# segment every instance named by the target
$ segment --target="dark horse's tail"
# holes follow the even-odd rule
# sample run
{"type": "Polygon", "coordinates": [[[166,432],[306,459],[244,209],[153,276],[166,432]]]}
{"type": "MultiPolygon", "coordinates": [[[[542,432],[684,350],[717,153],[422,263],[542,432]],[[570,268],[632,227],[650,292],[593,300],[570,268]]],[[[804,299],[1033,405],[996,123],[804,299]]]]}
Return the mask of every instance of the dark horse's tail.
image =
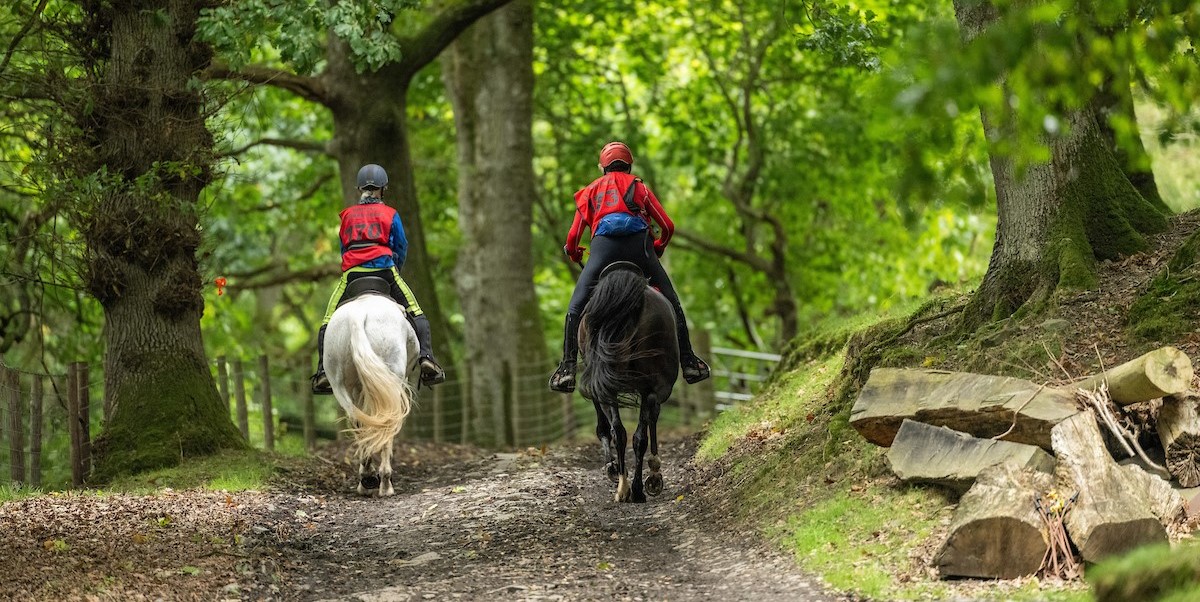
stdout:
{"type": "Polygon", "coordinates": [[[635,406],[639,403],[638,386],[644,375],[631,368],[633,361],[662,353],[661,350],[639,350],[638,327],[645,304],[646,279],[640,274],[627,270],[618,270],[602,276],[583,312],[583,353],[584,363],[580,380],[580,389],[584,396],[601,403],[635,406]]]}

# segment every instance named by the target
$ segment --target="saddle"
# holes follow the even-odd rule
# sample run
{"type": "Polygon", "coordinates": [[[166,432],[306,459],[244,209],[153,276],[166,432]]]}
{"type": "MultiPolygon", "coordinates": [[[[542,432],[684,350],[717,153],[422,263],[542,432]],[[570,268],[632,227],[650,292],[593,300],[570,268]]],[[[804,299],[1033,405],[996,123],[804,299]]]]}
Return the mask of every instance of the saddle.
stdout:
{"type": "Polygon", "coordinates": [[[349,282],[338,304],[338,307],[364,294],[374,294],[381,295],[389,299],[392,299],[390,292],[391,283],[383,278],[375,276],[365,276],[349,282]]]}
{"type": "Polygon", "coordinates": [[[638,265],[632,262],[626,261],[616,261],[606,266],[601,272],[599,277],[602,278],[611,273],[619,271],[630,271],[642,277],[646,277],[644,273],[638,265]]]}

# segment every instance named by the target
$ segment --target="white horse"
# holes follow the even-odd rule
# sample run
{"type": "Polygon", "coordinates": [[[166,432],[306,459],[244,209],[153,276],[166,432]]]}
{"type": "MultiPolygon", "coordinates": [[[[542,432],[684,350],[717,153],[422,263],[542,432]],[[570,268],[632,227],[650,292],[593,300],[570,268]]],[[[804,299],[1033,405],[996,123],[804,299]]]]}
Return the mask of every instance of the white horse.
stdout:
{"type": "Polygon", "coordinates": [[[345,410],[355,437],[352,452],[359,465],[359,494],[387,496],[393,495],[391,458],[393,439],[399,433],[410,410],[415,382],[410,383],[408,375],[417,375],[418,341],[402,307],[388,297],[376,294],[364,294],[342,304],[331,317],[324,342],[324,363],[335,398],[345,410]],[[371,475],[372,463],[377,455],[379,460],[378,469],[371,475]]]}

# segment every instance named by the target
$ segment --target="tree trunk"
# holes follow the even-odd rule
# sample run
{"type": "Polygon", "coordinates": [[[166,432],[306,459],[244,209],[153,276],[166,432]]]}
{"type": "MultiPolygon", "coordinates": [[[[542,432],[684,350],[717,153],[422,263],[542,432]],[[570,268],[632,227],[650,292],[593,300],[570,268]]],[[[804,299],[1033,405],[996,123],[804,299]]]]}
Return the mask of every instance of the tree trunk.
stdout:
{"type": "Polygon", "coordinates": [[[986,469],[1001,464],[1039,471],[1049,474],[1054,472],[1054,458],[1041,448],[1030,445],[974,437],[945,427],[937,427],[905,419],[886,455],[893,472],[903,481],[939,485],[959,494],[966,492],[986,469]]]}
{"type": "Polygon", "coordinates": [[[1072,540],[1084,561],[1093,563],[1108,557],[1126,552],[1142,545],[1167,541],[1167,534],[1162,521],[1170,521],[1183,503],[1163,480],[1149,475],[1138,466],[1118,466],[1108,453],[1093,412],[1082,412],[1058,424],[1052,431],[1053,448],[1058,460],[1058,470],[1064,491],[1077,492],[1078,498],[1065,516],[1065,525],[1072,540]]]}
{"type": "Polygon", "coordinates": [[[1184,392],[1190,386],[1194,371],[1188,356],[1176,348],[1168,346],[1152,351],[1111,369],[1102,374],[1090,377],[1071,386],[1091,391],[1096,389],[1107,380],[1109,397],[1119,405],[1130,405],[1184,392]]]}
{"type": "Polygon", "coordinates": [[[206,361],[199,325],[203,302],[196,252],[200,244],[198,195],[211,178],[211,137],[204,124],[203,99],[189,82],[211,59],[207,47],[193,41],[200,2],[173,0],[159,7],[167,18],[139,3],[87,3],[85,24],[91,47],[84,61],[99,78],[87,87],[90,112],[79,111],[81,138],[68,157],[82,177],[94,177],[100,186],[80,191],[76,215],[86,242],[86,284],[104,308],[106,349],[105,391],[113,414],[96,446],[96,478],[103,481],[118,474],[177,464],[181,458],[244,446],[220,398],[206,361]]]}
{"type": "Polygon", "coordinates": [[[980,473],[977,481],[960,500],[949,528],[949,535],[933,561],[941,576],[1011,579],[1032,574],[1037,571],[1048,547],[1044,532],[1044,524],[1036,509],[1035,499],[1052,488],[1054,479],[1048,474],[1000,463],[980,473]]]}
{"type": "MultiPolygon", "coordinates": [[[[1062,116],[1063,133],[1044,140],[1050,151],[1051,161],[1018,167],[1014,158],[992,149],[990,159],[997,196],[998,222],[993,251],[984,280],[963,315],[963,325],[969,330],[991,320],[1010,315],[1027,303],[1036,305],[1049,297],[1057,287],[1080,288],[1095,284],[1095,260],[1114,259],[1146,248],[1144,235],[1166,229],[1165,215],[1142,197],[1124,174],[1102,134],[1091,107],[1067,110],[1062,116]]],[[[987,1],[955,0],[955,10],[963,38],[969,42],[998,20],[997,10],[987,1]]],[[[988,140],[1011,139],[1007,118],[983,108],[980,113],[988,140]]]]}
{"type": "Polygon", "coordinates": [[[1093,107],[1096,112],[1099,127],[1105,141],[1125,175],[1146,201],[1165,214],[1169,214],[1171,210],[1161,198],[1151,166],[1151,159],[1142,142],[1136,118],[1129,74],[1124,73],[1108,77],[1093,99],[1093,107]],[[1131,129],[1126,140],[1121,140],[1113,124],[1118,119],[1125,122],[1131,129]]]}
{"type": "Polygon", "coordinates": [[[1200,486],[1200,418],[1196,405],[1198,398],[1193,395],[1165,398],[1157,420],[1157,430],[1165,451],[1166,465],[1169,473],[1184,487],[1193,487],[1200,486]]]}
{"type": "Polygon", "coordinates": [[[1003,441],[1031,444],[1050,450],[1051,428],[1077,413],[1073,394],[1064,390],[1039,386],[1031,382],[1014,378],[933,370],[908,370],[876,367],[871,372],[851,411],[850,424],[867,440],[880,446],[891,446],[905,419],[936,426],[943,426],[981,438],[991,438],[1004,434],[1003,441]]]}
{"type": "MultiPolygon", "coordinates": [[[[533,440],[517,441],[510,429],[512,407],[535,409],[533,416],[547,417],[553,402],[545,387],[545,342],[534,285],[531,229],[533,206],[536,196],[532,163],[533,11],[532,0],[519,0],[480,20],[459,37],[442,57],[443,77],[454,107],[457,134],[459,222],[463,234],[456,279],[464,320],[465,362],[471,366],[470,398],[473,439],[481,443],[523,445],[533,440]]],[[[543,436],[554,426],[539,420],[543,436]]]]}

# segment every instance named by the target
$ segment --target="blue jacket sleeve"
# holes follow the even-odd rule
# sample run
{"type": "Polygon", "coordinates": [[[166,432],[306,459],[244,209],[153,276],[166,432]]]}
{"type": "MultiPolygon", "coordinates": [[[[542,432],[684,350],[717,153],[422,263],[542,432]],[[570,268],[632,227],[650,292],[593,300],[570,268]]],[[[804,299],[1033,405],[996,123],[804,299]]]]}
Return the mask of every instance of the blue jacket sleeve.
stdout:
{"type": "Polygon", "coordinates": [[[392,251],[393,260],[398,271],[403,268],[406,258],[408,244],[400,217],[397,213],[393,218],[392,226],[389,241],[389,245],[392,251]]]}

